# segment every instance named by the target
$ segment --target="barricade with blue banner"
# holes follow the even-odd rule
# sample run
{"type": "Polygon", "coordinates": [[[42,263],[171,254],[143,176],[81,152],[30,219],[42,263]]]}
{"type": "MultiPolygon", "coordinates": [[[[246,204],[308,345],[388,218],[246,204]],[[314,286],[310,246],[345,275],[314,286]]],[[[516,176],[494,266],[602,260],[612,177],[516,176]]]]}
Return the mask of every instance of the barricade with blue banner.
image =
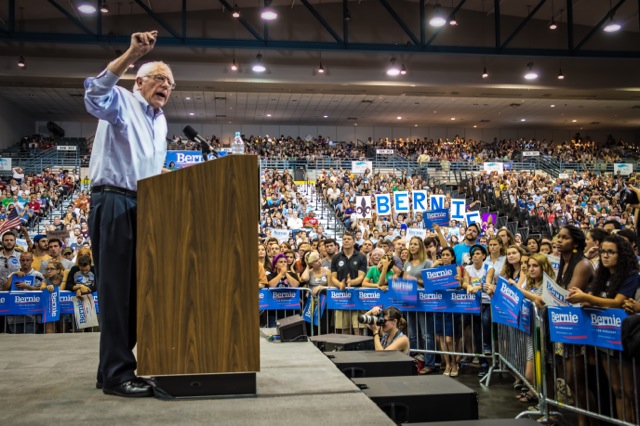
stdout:
{"type": "Polygon", "coordinates": [[[306,322],[311,323],[311,302],[316,301],[313,312],[313,326],[320,326],[320,319],[324,313],[327,304],[326,302],[327,298],[324,294],[320,294],[317,298],[308,297],[306,301],[303,309],[303,313],[302,317],[306,322]]]}
{"type": "Polygon", "coordinates": [[[517,328],[519,328],[519,318],[522,304],[524,299],[524,295],[516,286],[510,285],[506,279],[499,276],[494,295],[491,302],[492,317],[492,321],[498,323],[517,328]]]}
{"type": "Polygon", "coordinates": [[[533,304],[530,300],[524,299],[521,307],[519,319],[519,329],[527,334],[531,334],[532,316],[533,310],[534,312],[533,304]]]}
{"type": "Polygon", "coordinates": [[[615,309],[567,307],[548,307],[548,316],[551,341],[555,342],[575,344],[583,344],[622,351],[621,338],[621,323],[627,315],[623,309],[615,309]]]}
{"type": "MultiPolygon", "coordinates": [[[[45,304],[44,299],[50,298],[49,303],[53,309],[53,303],[56,303],[58,314],[74,314],[73,299],[75,296],[75,292],[67,291],[59,291],[58,286],[53,293],[46,291],[22,291],[12,292],[4,291],[0,292],[0,316],[5,315],[24,315],[45,314],[45,304]]],[[[99,314],[98,306],[97,293],[92,293],[96,309],[99,314]]],[[[48,321],[55,321],[58,319],[51,319],[48,321]]]]}
{"type": "Polygon", "coordinates": [[[42,291],[41,303],[43,315],[42,316],[42,322],[45,323],[58,321],[60,318],[60,289],[58,286],[54,286],[54,291],[50,293],[47,289],[42,291]]]}
{"type": "Polygon", "coordinates": [[[423,212],[424,225],[426,229],[433,229],[433,225],[444,226],[449,226],[449,209],[439,209],[423,212]]]}
{"type": "Polygon", "coordinates": [[[421,271],[425,289],[430,290],[446,290],[460,287],[460,283],[456,278],[457,272],[456,265],[448,265],[434,268],[425,269],[421,271]]]}
{"type": "Polygon", "coordinates": [[[415,304],[417,301],[417,281],[399,278],[394,279],[389,279],[388,294],[389,303],[393,305],[415,304]]]}
{"type": "Polygon", "coordinates": [[[300,299],[300,289],[296,288],[276,288],[272,289],[261,289],[259,293],[259,310],[289,310],[293,309],[297,310],[301,308],[300,299]]]}

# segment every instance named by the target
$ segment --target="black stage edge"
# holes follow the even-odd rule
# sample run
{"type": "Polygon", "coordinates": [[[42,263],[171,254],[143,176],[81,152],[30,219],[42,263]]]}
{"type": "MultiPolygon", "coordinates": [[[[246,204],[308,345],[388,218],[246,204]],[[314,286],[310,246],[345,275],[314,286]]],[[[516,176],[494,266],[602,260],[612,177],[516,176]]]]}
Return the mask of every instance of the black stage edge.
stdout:
{"type": "Polygon", "coordinates": [[[451,378],[440,375],[434,376],[414,376],[355,378],[351,380],[396,423],[407,423],[460,420],[477,420],[479,416],[478,411],[478,396],[475,391],[451,378]]]}
{"type": "Polygon", "coordinates": [[[526,418],[517,419],[491,419],[475,420],[459,421],[437,422],[430,422],[412,423],[411,426],[539,426],[542,424],[536,421],[526,418]]]}
{"type": "Polygon", "coordinates": [[[326,335],[312,336],[309,340],[323,352],[340,351],[348,351],[371,350],[375,350],[373,339],[371,336],[364,336],[340,334],[324,334],[326,335]]]}
{"type": "Polygon", "coordinates": [[[375,377],[408,376],[417,375],[417,367],[415,359],[398,351],[347,351],[345,352],[325,352],[325,354],[348,378],[365,377],[375,377]]]}
{"type": "Polygon", "coordinates": [[[256,377],[256,373],[225,373],[221,374],[176,375],[166,376],[155,376],[149,380],[154,385],[156,396],[161,399],[202,398],[214,398],[228,396],[255,396],[257,392],[256,377]]]}

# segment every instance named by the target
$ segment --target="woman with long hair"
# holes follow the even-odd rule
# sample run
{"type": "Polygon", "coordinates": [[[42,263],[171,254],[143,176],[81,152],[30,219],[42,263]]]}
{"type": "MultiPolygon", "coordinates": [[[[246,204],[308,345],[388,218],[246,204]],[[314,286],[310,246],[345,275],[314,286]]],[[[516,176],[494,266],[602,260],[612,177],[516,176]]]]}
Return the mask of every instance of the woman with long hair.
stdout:
{"type": "MultiPolygon", "coordinates": [[[[461,332],[460,322],[461,318],[460,314],[447,313],[435,314],[435,326],[436,340],[441,351],[443,351],[441,356],[445,363],[445,370],[442,374],[453,377],[457,377],[459,373],[459,359],[454,355],[449,355],[448,352],[456,352],[456,347],[460,348],[461,332]]],[[[448,265],[456,265],[456,258],[454,250],[450,247],[446,247],[442,249],[441,258],[434,262],[433,267],[448,265]]],[[[464,272],[462,266],[456,266],[456,279],[461,282],[464,272]]]]}
{"type": "MultiPolygon", "coordinates": [[[[555,281],[555,274],[551,264],[547,256],[541,253],[535,253],[530,256],[526,266],[528,271],[527,276],[527,281],[521,289],[525,297],[532,302],[540,309],[545,305],[542,299],[542,285],[545,274],[555,281]]],[[[531,335],[526,335],[526,358],[525,377],[529,383],[534,383],[534,362],[533,364],[534,355],[533,340],[531,335]]],[[[531,390],[523,390],[519,397],[519,401],[528,403],[537,401],[535,396],[531,390]]]]}
{"type": "MultiPolygon", "coordinates": [[[[44,276],[45,278],[41,285],[41,289],[42,291],[46,290],[50,292],[54,292],[54,287],[60,287],[64,289],[62,286],[65,272],[65,269],[61,262],[51,260],[47,263],[44,276]]],[[[55,333],[55,329],[58,322],[47,322],[45,325],[45,334],[55,333]]]]}
{"type": "Polygon", "coordinates": [[[409,340],[405,333],[406,331],[406,322],[401,313],[396,307],[389,307],[383,310],[379,307],[375,307],[364,314],[369,316],[382,317],[384,322],[380,325],[376,324],[368,324],[367,327],[373,332],[374,340],[375,350],[396,350],[408,354],[410,347],[409,340]]]}
{"type": "MultiPolygon", "coordinates": [[[[580,303],[603,308],[622,308],[626,299],[634,298],[640,284],[639,268],[636,256],[632,246],[625,238],[617,235],[610,235],[603,240],[602,247],[600,251],[600,265],[591,284],[588,293],[576,286],[570,288],[569,295],[566,300],[571,303],[580,303]]],[[[602,367],[608,377],[616,402],[617,418],[635,424],[634,375],[632,361],[622,358],[618,351],[614,351],[613,356],[601,355],[602,367]]]]}
{"type": "Polygon", "coordinates": [[[498,236],[502,241],[503,245],[503,247],[509,247],[515,245],[516,245],[515,237],[511,231],[505,227],[501,227],[497,234],[498,236]]]}
{"type": "Polygon", "coordinates": [[[274,270],[272,264],[267,255],[267,249],[265,244],[260,243],[259,245],[258,243],[258,257],[259,263],[261,263],[264,268],[265,271],[270,271],[274,270]]]}
{"type": "MultiPolygon", "coordinates": [[[[427,259],[426,252],[423,241],[420,237],[411,237],[408,248],[409,254],[407,259],[404,263],[401,276],[405,279],[416,281],[418,288],[424,288],[421,270],[432,267],[432,262],[427,259]]],[[[424,312],[417,312],[409,317],[409,338],[412,348],[420,348],[423,340],[426,350],[435,350],[435,345],[433,340],[432,327],[432,323],[428,314],[424,312]]],[[[419,374],[428,374],[435,370],[435,355],[431,353],[424,353],[424,365],[419,374]]]]}
{"type": "MultiPolygon", "coordinates": [[[[585,236],[581,229],[572,225],[565,225],[554,238],[554,247],[560,255],[560,263],[556,283],[570,292],[574,287],[584,292],[594,276],[594,270],[592,264],[583,256],[586,245],[585,236]]],[[[556,346],[558,352],[564,359],[564,377],[567,384],[574,393],[576,404],[579,408],[587,408],[587,398],[589,398],[589,406],[594,406],[591,393],[586,390],[585,379],[584,347],[575,345],[562,344],[556,346]]],[[[578,415],[578,422],[580,426],[587,425],[587,418],[583,415],[578,415]]]]}
{"type": "Polygon", "coordinates": [[[525,240],[525,245],[528,250],[531,254],[538,253],[540,249],[540,245],[539,241],[534,237],[530,236],[525,240]]]}

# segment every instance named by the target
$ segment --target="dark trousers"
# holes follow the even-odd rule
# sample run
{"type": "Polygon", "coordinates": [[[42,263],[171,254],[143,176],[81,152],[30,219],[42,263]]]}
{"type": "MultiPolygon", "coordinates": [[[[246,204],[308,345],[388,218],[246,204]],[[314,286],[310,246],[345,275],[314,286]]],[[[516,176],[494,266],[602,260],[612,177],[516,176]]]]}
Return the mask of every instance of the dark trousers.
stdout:
{"type": "Polygon", "coordinates": [[[137,203],[135,198],[122,194],[110,192],[93,192],[91,202],[91,209],[88,222],[94,260],[99,299],[100,321],[100,357],[97,380],[107,387],[116,386],[135,377],[136,361],[132,351],[136,343],[136,228],[137,203]]]}

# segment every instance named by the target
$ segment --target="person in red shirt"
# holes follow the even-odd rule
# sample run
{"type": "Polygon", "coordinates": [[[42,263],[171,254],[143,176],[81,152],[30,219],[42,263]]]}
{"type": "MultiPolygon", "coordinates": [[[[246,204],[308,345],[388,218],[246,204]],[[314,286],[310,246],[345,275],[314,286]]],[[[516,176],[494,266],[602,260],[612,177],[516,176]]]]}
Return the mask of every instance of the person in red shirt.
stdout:
{"type": "Polygon", "coordinates": [[[33,210],[34,214],[38,216],[41,216],[41,206],[40,202],[36,199],[36,195],[31,195],[30,200],[27,204],[29,209],[33,210]]]}
{"type": "Polygon", "coordinates": [[[308,213],[308,214],[303,220],[303,226],[306,228],[313,228],[317,226],[318,225],[318,221],[315,217],[315,212],[312,211],[308,213]]]}

